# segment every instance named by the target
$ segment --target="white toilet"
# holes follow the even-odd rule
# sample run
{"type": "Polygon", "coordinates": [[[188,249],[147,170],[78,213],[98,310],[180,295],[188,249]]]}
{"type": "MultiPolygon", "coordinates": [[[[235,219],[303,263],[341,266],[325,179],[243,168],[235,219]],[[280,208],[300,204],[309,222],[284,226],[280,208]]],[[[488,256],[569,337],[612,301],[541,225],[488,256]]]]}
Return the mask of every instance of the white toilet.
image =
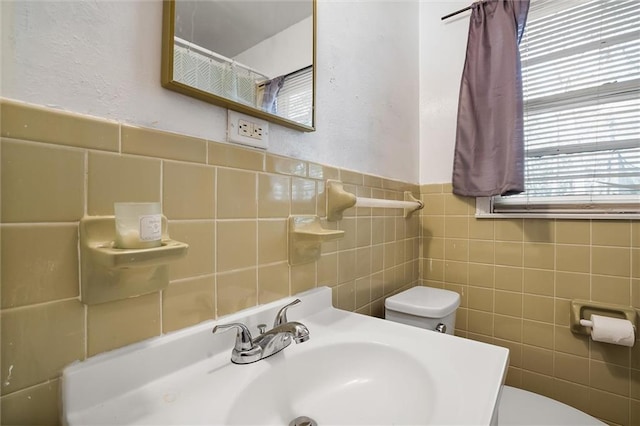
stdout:
{"type": "Polygon", "coordinates": [[[460,297],[458,293],[451,291],[427,287],[415,287],[385,299],[385,319],[392,321],[440,332],[454,335],[456,311],[460,303],[460,297]]]}
{"type": "MultiPolygon", "coordinates": [[[[453,335],[455,324],[455,314],[460,302],[460,297],[458,293],[446,290],[428,287],[415,287],[385,299],[385,319],[392,321],[453,335]]],[[[606,426],[606,424],[572,407],[549,398],[530,392],[508,386],[503,386],[498,413],[498,425],[502,426],[511,425],[557,425],[606,426]]]]}

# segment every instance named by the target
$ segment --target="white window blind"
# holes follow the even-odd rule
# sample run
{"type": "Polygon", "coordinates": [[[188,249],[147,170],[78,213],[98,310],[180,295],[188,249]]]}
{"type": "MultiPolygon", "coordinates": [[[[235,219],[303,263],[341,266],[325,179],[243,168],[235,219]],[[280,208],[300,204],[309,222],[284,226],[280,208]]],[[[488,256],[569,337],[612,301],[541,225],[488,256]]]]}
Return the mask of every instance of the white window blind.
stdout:
{"type": "Polygon", "coordinates": [[[277,107],[278,115],[308,126],[313,126],[313,74],[312,65],[286,76],[283,85],[279,91],[277,97],[277,107]]]}
{"type": "Polygon", "coordinates": [[[525,148],[525,193],[517,196],[493,198],[493,212],[598,213],[640,213],[640,0],[533,0],[531,4],[525,32],[520,46],[523,78],[525,148]]]}

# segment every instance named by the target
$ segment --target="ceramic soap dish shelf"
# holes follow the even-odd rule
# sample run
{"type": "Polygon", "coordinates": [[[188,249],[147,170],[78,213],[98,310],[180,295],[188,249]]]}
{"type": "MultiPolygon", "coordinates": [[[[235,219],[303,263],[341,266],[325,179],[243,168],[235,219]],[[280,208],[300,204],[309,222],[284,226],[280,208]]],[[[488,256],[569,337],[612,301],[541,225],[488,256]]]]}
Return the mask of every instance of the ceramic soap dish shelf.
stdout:
{"type": "Polygon", "coordinates": [[[299,215],[297,216],[290,216],[289,221],[289,261],[290,265],[295,265],[307,263],[315,261],[319,259],[321,254],[321,244],[333,240],[344,237],[344,231],[340,230],[326,229],[322,227],[319,217],[312,215],[299,215]]]}
{"type": "Polygon", "coordinates": [[[81,218],[80,225],[81,287],[81,301],[86,304],[97,304],[151,293],[165,289],[169,282],[168,263],[178,260],[186,256],[188,251],[188,244],[170,239],[168,234],[166,217],[162,216],[162,238],[160,246],[149,248],[123,249],[114,247],[115,227],[115,216],[95,216],[81,218]]]}

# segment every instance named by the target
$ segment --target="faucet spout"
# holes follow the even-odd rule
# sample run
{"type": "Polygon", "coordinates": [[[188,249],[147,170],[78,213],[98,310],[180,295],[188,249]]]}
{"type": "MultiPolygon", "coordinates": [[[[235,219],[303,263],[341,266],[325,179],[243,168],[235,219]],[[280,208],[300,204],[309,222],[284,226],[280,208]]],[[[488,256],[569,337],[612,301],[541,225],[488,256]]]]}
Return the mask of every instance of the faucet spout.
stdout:
{"type": "Polygon", "coordinates": [[[265,358],[275,354],[281,351],[290,345],[292,341],[296,343],[306,342],[309,338],[309,330],[305,325],[298,322],[287,322],[276,327],[260,335],[253,340],[254,344],[262,349],[262,358],[265,358]]]}
{"type": "Polygon", "coordinates": [[[303,324],[298,322],[292,321],[280,325],[274,328],[265,334],[270,333],[276,334],[279,333],[289,333],[291,337],[295,343],[299,343],[306,342],[309,338],[309,331],[307,327],[303,324]]]}

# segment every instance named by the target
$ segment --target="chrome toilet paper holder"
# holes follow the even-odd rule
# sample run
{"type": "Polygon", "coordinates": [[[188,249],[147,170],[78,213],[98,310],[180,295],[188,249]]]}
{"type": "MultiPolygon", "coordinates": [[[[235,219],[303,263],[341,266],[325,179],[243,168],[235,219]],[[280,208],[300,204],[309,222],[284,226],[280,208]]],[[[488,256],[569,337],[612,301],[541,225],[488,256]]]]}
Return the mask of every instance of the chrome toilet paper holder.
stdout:
{"type": "Polygon", "coordinates": [[[620,305],[595,302],[585,300],[575,299],[571,301],[570,325],[571,331],[578,334],[589,335],[590,333],[589,328],[581,325],[580,322],[581,319],[588,319],[593,315],[598,315],[621,319],[626,319],[632,323],[635,332],[637,335],[637,320],[638,314],[634,308],[620,305]]]}

